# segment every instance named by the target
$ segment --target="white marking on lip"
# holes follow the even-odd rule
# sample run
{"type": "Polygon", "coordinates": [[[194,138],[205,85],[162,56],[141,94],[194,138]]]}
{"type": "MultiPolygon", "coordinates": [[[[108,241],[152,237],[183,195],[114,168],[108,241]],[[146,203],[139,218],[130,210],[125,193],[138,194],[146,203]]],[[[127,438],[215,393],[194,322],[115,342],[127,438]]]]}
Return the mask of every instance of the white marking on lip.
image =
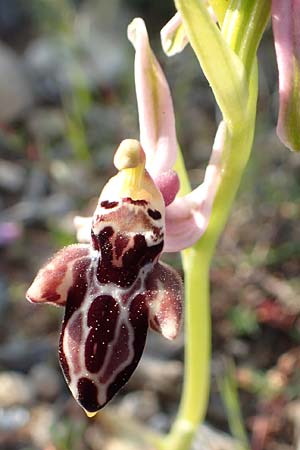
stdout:
{"type": "MultiPolygon", "coordinates": [[[[158,259],[159,255],[154,260],[141,268],[134,283],[127,287],[121,287],[113,283],[101,284],[97,277],[97,272],[101,250],[91,249],[90,253],[91,263],[86,271],[87,283],[87,289],[81,305],[73,314],[64,330],[63,343],[63,350],[70,372],[70,380],[69,387],[75,398],[78,399],[78,382],[80,378],[85,377],[94,382],[97,387],[98,396],[97,400],[100,405],[106,404],[108,388],[122,371],[133,362],[135,354],[134,346],[135,332],[130,320],[129,313],[134,298],[145,291],[145,281],[148,275],[152,270],[158,259]],[[85,348],[90,329],[87,323],[88,313],[93,302],[99,295],[107,295],[112,297],[117,303],[120,311],[115,325],[113,340],[108,343],[105,358],[98,372],[94,374],[88,371],[85,364],[85,348]],[[105,383],[100,383],[114,355],[114,345],[122,329],[124,325],[128,333],[128,354],[125,360],[121,362],[114,372],[110,374],[105,383]],[[72,362],[72,350],[69,346],[70,342],[68,327],[77,317],[82,313],[82,340],[79,345],[78,355],[80,370],[75,374],[72,362]],[[131,291],[132,295],[124,305],[122,298],[131,291]],[[137,288],[133,289],[135,282],[137,288]]],[[[116,257],[115,248],[113,248],[113,264],[118,267],[122,268],[122,258],[125,252],[134,246],[134,237],[138,234],[143,235],[149,248],[163,241],[164,233],[164,216],[162,212],[162,218],[154,221],[146,212],[146,208],[151,208],[151,204],[147,204],[144,209],[151,226],[145,230],[131,229],[126,230],[126,236],[129,240],[120,257],[116,257]],[[158,230],[155,234],[154,229],[158,230]]],[[[118,225],[115,221],[99,222],[99,216],[108,214],[125,205],[120,203],[110,210],[97,206],[92,227],[93,231],[97,236],[105,227],[110,227],[115,231],[118,225]]],[[[129,213],[141,211],[141,206],[125,203],[129,213]]],[[[91,357],[95,356],[97,348],[97,343],[95,343],[91,357]]],[[[66,278],[64,286],[69,285],[70,280],[66,278]]],[[[115,233],[110,239],[114,245],[115,233]]],[[[100,325],[105,326],[105,323],[100,325]]]]}

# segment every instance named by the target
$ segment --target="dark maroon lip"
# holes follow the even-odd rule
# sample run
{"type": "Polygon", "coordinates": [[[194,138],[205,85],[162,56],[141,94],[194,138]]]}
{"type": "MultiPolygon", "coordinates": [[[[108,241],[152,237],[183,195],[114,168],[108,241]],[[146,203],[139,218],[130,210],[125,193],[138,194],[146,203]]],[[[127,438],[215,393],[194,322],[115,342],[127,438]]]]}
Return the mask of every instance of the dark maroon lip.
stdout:
{"type": "Polygon", "coordinates": [[[162,217],[160,211],[151,208],[146,200],[137,200],[127,197],[114,201],[101,201],[100,206],[108,211],[102,210],[100,215],[96,211],[93,219],[97,224],[97,235],[92,225],[90,245],[75,245],[66,247],[56,254],[40,271],[33,283],[33,288],[28,294],[30,301],[43,302],[51,302],[59,306],[65,306],[65,313],[60,335],[59,352],[60,366],[76,400],[87,412],[94,413],[103,407],[128,381],[135,369],[142,355],[149,327],[159,332],[169,339],[173,339],[178,332],[181,315],[181,286],[171,269],[158,262],[164,243],[164,225],[153,223],[162,217]],[[171,317],[172,326],[165,327],[171,317]]]}

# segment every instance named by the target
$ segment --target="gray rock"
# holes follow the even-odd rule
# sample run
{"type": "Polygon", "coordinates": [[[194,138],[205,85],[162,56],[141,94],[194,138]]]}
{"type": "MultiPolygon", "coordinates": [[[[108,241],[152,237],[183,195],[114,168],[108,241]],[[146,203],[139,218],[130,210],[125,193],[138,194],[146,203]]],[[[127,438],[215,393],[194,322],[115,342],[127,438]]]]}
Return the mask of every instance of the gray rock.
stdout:
{"type": "Polygon", "coordinates": [[[30,417],[29,411],[25,408],[21,407],[12,407],[10,408],[0,408],[0,431],[11,432],[19,429],[26,425],[29,421],[30,417]]]}
{"type": "MultiPolygon", "coordinates": [[[[6,191],[14,193],[20,191],[24,184],[26,175],[25,171],[21,166],[11,162],[1,159],[0,160],[0,188],[6,191]]],[[[0,110],[0,116],[1,114],[1,108],[0,110]]],[[[0,84],[1,86],[1,79],[0,84]]]]}
{"type": "Polygon", "coordinates": [[[43,363],[34,365],[29,374],[31,380],[34,387],[35,393],[37,397],[50,401],[55,399],[58,395],[60,391],[61,385],[61,378],[58,374],[56,370],[43,363]]]}
{"type": "Polygon", "coordinates": [[[26,64],[38,90],[37,94],[45,95],[43,90],[54,96],[73,90],[76,86],[80,88],[85,85],[88,89],[94,89],[101,85],[111,84],[121,79],[124,65],[126,61],[125,55],[122,47],[120,47],[120,41],[115,39],[112,34],[107,35],[99,30],[90,30],[88,39],[79,34],[74,35],[68,40],[57,37],[42,37],[38,38],[31,43],[27,49],[24,56],[26,64]]]}
{"type": "Polygon", "coordinates": [[[31,86],[28,80],[23,66],[15,52],[4,44],[0,42],[0,71],[1,75],[0,82],[0,122],[8,122],[22,115],[25,111],[32,103],[33,99],[32,97],[31,86]]]}
{"type": "Polygon", "coordinates": [[[17,339],[0,346],[0,366],[3,366],[12,370],[20,370],[25,371],[30,370],[33,365],[41,361],[44,361],[48,358],[56,354],[56,345],[45,337],[44,339],[32,340],[17,339]]]}
{"type": "Polygon", "coordinates": [[[55,412],[52,407],[46,404],[40,404],[39,406],[32,409],[31,414],[31,418],[30,423],[28,429],[31,439],[34,445],[38,448],[43,449],[48,447],[52,441],[51,428],[55,420],[55,412]]]}
{"type": "Polygon", "coordinates": [[[22,201],[10,208],[3,211],[3,216],[5,220],[10,221],[26,221],[24,222],[31,221],[29,222],[35,221],[46,220],[50,218],[57,217],[67,213],[69,211],[74,207],[72,201],[68,195],[60,194],[54,194],[42,199],[40,203],[35,201],[26,200],[22,201]]]}
{"type": "Polygon", "coordinates": [[[48,146],[52,148],[53,142],[61,140],[65,137],[66,131],[66,123],[64,113],[62,109],[52,107],[48,107],[38,107],[33,109],[27,116],[27,124],[28,128],[38,143],[39,142],[46,143],[47,150],[48,152],[48,146]]]}
{"type": "Polygon", "coordinates": [[[127,394],[122,398],[118,407],[119,413],[125,417],[139,417],[140,420],[146,421],[154,415],[158,413],[159,408],[158,400],[152,391],[136,391],[127,394]]]}
{"type": "Polygon", "coordinates": [[[175,399],[178,397],[181,385],[183,366],[179,361],[166,361],[150,358],[144,355],[139,364],[135,372],[128,383],[128,387],[134,389],[146,389],[157,392],[162,395],[171,399],[175,399]]]}
{"type": "Polygon", "coordinates": [[[191,450],[232,450],[239,449],[238,442],[228,435],[215,429],[207,424],[202,424],[199,428],[196,434],[191,450]]]}

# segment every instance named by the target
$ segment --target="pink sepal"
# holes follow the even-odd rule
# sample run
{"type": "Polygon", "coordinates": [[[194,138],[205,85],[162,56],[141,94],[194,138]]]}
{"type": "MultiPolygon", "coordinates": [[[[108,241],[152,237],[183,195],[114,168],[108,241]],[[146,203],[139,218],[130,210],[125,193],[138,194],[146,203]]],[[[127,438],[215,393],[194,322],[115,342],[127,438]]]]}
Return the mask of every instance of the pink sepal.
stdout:
{"type": "Polygon", "coordinates": [[[202,235],[205,231],[208,225],[213,204],[220,181],[221,173],[221,158],[226,136],[226,124],[222,121],[219,126],[215,139],[211,156],[209,163],[206,169],[203,183],[186,196],[180,198],[176,198],[173,203],[166,208],[166,234],[164,252],[173,252],[180,251],[193,245],[202,235]]]}
{"type": "Polygon", "coordinates": [[[172,101],[169,87],[163,72],[150,46],[147,31],[144,22],[141,18],[135,18],[128,28],[128,37],[135,49],[135,83],[139,117],[140,131],[140,138],[141,144],[146,154],[146,167],[151,176],[154,177],[172,168],[176,160],[177,152],[177,144],[174,113],[172,101]]]}
{"type": "Polygon", "coordinates": [[[166,338],[171,340],[177,337],[181,325],[182,317],[183,284],[181,278],[175,270],[167,264],[161,262],[156,264],[146,281],[146,294],[147,304],[149,308],[150,319],[150,325],[152,329],[161,333],[166,338]]]}
{"type": "Polygon", "coordinates": [[[162,46],[164,51],[169,57],[181,52],[185,48],[189,41],[187,36],[183,29],[181,13],[177,12],[167,23],[161,30],[160,34],[162,46]],[[177,39],[176,45],[174,45],[174,40],[177,39]],[[178,33],[180,33],[180,39],[178,39],[178,33]]]}
{"type": "Polygon", "coordinates": [[[54,255],[46,265],[41,268],[27,292],[26,295],[27,300],[34,303],[50,303],[59,306],[65,306],[69,289],[80,275],[81,265],[88,259],[90,259],[90,248],[88,245],[80,244],[75,244],[64,248],[54,255]]]}

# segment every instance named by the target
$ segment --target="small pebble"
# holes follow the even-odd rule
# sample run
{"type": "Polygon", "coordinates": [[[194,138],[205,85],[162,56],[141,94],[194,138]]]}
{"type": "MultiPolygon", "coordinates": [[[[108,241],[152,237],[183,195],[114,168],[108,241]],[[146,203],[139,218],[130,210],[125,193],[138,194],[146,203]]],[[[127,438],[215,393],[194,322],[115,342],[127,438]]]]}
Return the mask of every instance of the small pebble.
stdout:
{"type": "Polygon", "coordinates": [[[29,419],[30,419],[30,415],[28,410],[22,407],[14,407],[10,408],[0,408],[0,431],[2,430],[6,432],[9,432],[17,430],[21,428],[28,423],[29,419]]]}
{"type": "Polygon", "coordinates": [[[15,405],[26,405],[32,402],[33,398],[33,387],[31,383],[27,377],[23,375],[16,372],[2,372],[0,375],[0,407],[9,407],[15,405]]]}
{"type": "Polygon", "coordinates": [[[30,374],[30,379],[31,379],[37,396],[42,399],[51,401],[55,399],[58,395],[60,391],[61,387],[61,379],[56,370],[46,365],[41,363],[42,364],[37,364],[31,369],[30,374]]]}
{"type": "Polygon", "coordinates": [[[157,398],[152,391],[136,391],[127,394],[122,399],[118,407],[120,414],[126,417],[139,417],[139,420],[146,421],[159,411],[159,406],[157,398]]]}

